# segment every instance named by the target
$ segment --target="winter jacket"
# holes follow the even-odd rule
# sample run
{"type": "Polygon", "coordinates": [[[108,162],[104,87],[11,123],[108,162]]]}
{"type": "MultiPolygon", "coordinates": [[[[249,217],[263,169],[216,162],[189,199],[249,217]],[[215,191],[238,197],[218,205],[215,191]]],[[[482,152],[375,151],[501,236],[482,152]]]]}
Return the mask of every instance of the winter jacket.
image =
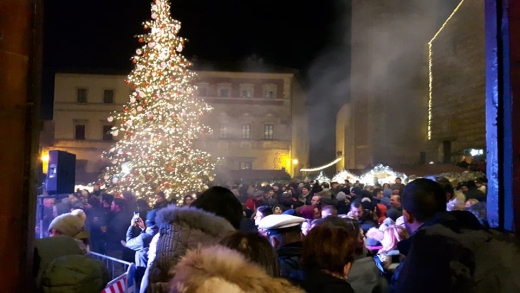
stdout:
{"type": "Polygon", "coordinates": [[[67,292],[82,293],[98,293],[105,288],[110,279],[108,272],[102,262],[92,259],[85,255],[67,255],[54,259],[44,271],[41,280],[41,286],[42,292],[49,293],[63,293],[67,292]]]}
{"type": "Polygon", "coordinates": [[[350,284],[356,293],[385,293],[389,292],[388,282],[381,276],[381,272],[377,267],[373,258],[371,257],[363,257],[355,260],[350,271],[348,276],[348,280],[350,284]]]}
{"type": "Polygon", "coordinates": [[[121,250],[121,252],[124,248],[120,242],[126,240],[126,234],[127,228],[131,221],[133,214],[129,212],[123,211],[118,211],[113,217],[108,224],[107,228],[106,237],[106,247],[107,251],[116,250],[121,250]]]}
{"type": "Polygon", "coordinates": [[[520,292],[520,281],[517,277],[520,273],[520,246],[497,231],[473,230],[468,230],[458,233],[441,224],[438,224],[419,231],[414,237],[411,249],[403,264],[396,288],[396,292],[408,293],[421,291],[426,293],[433,292],[459,292],[484,293],[491,292],[495,293],[520,292]]]}
{"type": "Polygon", "coordinates": [[[280,278],[274,278],[268,275],[263,268],[247,261],[243,255],[238,252],[222,246],[217,245],[209,247],[199,248],[188,251],[184,258],[177,264],[172,272],[175,276],[170,285],[170,293],[192,292],[197,293],[247,293],[251,292],[260,293],[304,293],[304,291],[291,285],[288,281],[280,278]]]}
{"type": "Polygon", "coordinates": [[[172,269],[186,253],[188,249],[198,248],[199,244],[206,245],[215,244],[224,236],[235,231],[235,229],[226,219],[198,209],[187,207],[168,206],[167,208],[162,209],[157,212],[156,223],[159,227],[159,231],[160,235],[156,247],[156,255],[151,265],[149,276],[149,285],[152,292],[167,292],[167,284],[172,277],[167,274],[172,269]]]}
{"type": "Polygon", "coordinates": [[[146,267],[148,260],[148,252],[151,240],[158,232],[158,227],[155,225],[148,227],[138,235],[134,232],[136,231],[135,227],[129,226],[126,237],[126,247],[135,251],[136,251],[135,259],[135,263],[137,267],[146,267]]]}
{"type": "Polygon", "coordinates": [[[39,292],[100,292],[109,280],[108,272],[102,263],[92,259],[85,255],[73,238],[66,236],[59,236],[55,237],[45,238],[36,240],[34,258],[34,267],[36,274],[36,286],[39,292]]]}
{"type": "Polygon", "coordinates": [[[306,290],[307,293],[334,293],[338,292],[345,293],[353,293],[355,292],[347,281],[348,280],[342,280],[338,278],[323,272],[317,268],[312,270],[304,270],[304,281],[302,284],[302,288],[306,290]]]}
{"type": "Polygon", "coordinates": [[[289,280],[294,283],[299,283],[303,278],[303,272],[300,268],[300,263],[301,257],[303,253],[303,242],[296,242],[294,243],[290,243],[280,247],[277,250],[278,257],[280,265],[280,276],[285,278],[289,280]]]}
{"type": "Polygon", "coordinates": [[[399,242],[398,249],[407,256],[394,274],[393,292],[409,293],[414,292],[469,292],[473,293],[488,292],[498,293],[515,292],[520,292],[520,281],[517,277],[520,273],[520,247],[518,240],[498,231],[479,229],[468,229],[474,224],[461,221],[462,217],[458,213],[456,218],[452,213],[440,213],[432,220],[416,231],[404,244],[409,244],[404,246],[399,242]]]}

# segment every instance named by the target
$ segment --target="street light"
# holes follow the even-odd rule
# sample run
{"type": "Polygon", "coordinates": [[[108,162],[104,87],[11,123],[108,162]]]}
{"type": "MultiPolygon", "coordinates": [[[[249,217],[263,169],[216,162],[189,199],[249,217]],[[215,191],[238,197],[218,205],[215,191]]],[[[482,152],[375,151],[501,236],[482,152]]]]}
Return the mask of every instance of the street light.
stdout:
{"type": "Polygon", "coordinates": [[[297,165],[299,163],[298,159],[293,159],[292,162],[293,165],[297,165]]]}

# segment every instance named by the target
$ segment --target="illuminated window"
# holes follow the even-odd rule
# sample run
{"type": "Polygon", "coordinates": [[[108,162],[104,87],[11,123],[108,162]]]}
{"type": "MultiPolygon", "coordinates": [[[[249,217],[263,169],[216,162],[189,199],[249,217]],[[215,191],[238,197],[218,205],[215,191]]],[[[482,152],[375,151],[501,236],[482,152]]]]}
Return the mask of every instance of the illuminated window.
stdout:
{"type": "Polygon", "coordinates": [[[77,91],[77,102],[80,103],[86,103],[87,101],[87,89],[83,88],[78,88],[77,91]]]}
{"type": "Polygon", "coordinates": [[[112,90],[104,90],[104,98],[103,100],[105,104],[110,104],[114,103],[114,91],[112,90]]]}
{"type": "Polygon", "coordinates": [[[264,127],[264,139],[271,140],[273,139],[274,125],[272,124],[265,124],[264,127]]]}
{"type": "Polygon", "coordinates": [[[243,124],[242,127],[242,139],[251,139],[251,128],[250,124],[243,124]]]}
{"type": "Polygon", "coordinates": [[[227,124],[220,124],[219,127],[219,138],[228,138],[228,128],[227,124]]]}
{"type": "Polygon", "coordinates": [[[239,165],[240,170],[252,170],[252,162],[240,162],[240,167],[239,165]]]}

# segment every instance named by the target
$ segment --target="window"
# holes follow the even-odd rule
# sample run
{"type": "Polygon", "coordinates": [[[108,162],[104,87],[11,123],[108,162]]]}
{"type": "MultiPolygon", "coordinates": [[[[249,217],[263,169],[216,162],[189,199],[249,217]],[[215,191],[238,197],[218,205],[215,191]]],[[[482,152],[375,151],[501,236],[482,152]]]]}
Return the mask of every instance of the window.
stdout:
{"type": "Polygon", "coordinates": [[[272,124],[267,124],[265,125],[264,126],[264,139],[272,140],[273,139],[274,125],[272,124]]]}
{"type": "Polygon", "coordinates": [[[254,85],[252,84],[240,84],[240,97],[243,98],[252,98],[254,95],[254,85]]]}
{"type": "Polygon", "coordinates": [[[252,162],[240,162],[240,167],[239,165],[240,170],[252,170],[252,162]]]}
{"type": "Polygon", "coordinates": [[[242,139],[250,139],[251,137],[251,128],[250,124],[243,124],[242,127],[242,139]]]}
{"type": "Polygon", "coordinates": [[[104,125],[103,128],[103,140],[106,141],[111,141],[113,140],[113,136],[111,132],[112,130],[112,126],[110,125],[104,125]]]}
{"type": "Polygon", "coordinates": [[[241,91],[241,97],[244,98],[251,98],[252,96],[252,94],[250,90],[246,89],[245,89],[241,91]]]}
{"type": "Polygon", "coordinates": [[[218,83],[217,86],[217,93],[218,97],[223,97],[228,98],[226,97],[231,97],[232,89],[232,85],[229,83],[218,83]]]}
{"type": "Polygon", "coordinates": [[[230,95],[229,89],[220,89],[219,92],[219,97],[229,97],[230,95]]]}
{"type": "Polygon", "coordinates": [[[77,102],[80,103],[86,103],[87,101],[87,89],[82,88],[78,88],[80,89],[77,89],[77,102]]]}
{"type": "Polygon", "coordinates": [[[85,125],[83,124],[76,124],[75,127],[75,139],[78,140],[85,140],[85,125]]]}
{"type": "Polygon", "coordinates": [[[202,97],[206,97],[207,95],[207,89],[205,88],[199,88],[198,91],[198,95],[202,97]]]}
{"type": "Polygon", "coordinates": [[[105,104],[110,104],[114,103],[114,91],[112,90],[104,90],[104,98],[103,100],[105,104]]]}
{"type": "Polygon", "coordinates": [[[264,98],[270,99],[274,99],[277,98],[277,86],[274,84],[267,84],[263,86],[263,90],[264,98]]]}
{"type": "Polygon", "coordinates": [[[219,138],[228,138],[228,128],[227,124],[220,124],[219,127],[219,138]]]}

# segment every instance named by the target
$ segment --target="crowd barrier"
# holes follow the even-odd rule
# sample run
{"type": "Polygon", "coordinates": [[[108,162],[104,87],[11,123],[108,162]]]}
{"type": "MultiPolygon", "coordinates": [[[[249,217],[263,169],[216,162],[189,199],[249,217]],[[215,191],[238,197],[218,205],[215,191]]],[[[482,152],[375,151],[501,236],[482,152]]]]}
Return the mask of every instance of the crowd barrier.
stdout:
{"type": "Polygon", "coordinates": [[[135,277],[136,267],[134,263],[127,262],[122,260],[105,255],[93,252],[89,252],[92,258],[102,261],[107,269],[111,280],[106,287],[101,293],[134,293],[138,292],[136,284],[135,277]]]}

